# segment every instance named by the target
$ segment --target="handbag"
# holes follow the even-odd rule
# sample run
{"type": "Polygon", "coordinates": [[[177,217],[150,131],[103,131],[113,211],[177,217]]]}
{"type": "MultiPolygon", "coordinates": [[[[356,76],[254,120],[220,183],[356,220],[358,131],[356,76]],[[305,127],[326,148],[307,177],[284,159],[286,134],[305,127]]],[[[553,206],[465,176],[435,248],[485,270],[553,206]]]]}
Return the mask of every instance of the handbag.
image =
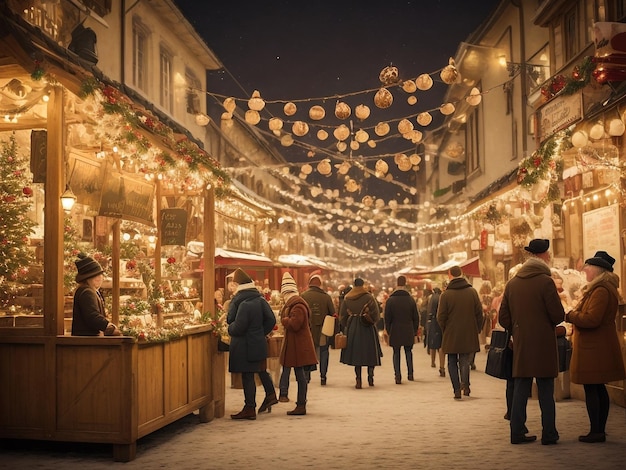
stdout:
{"type": "Polygon", "coordinates": [[[335,330],[336,318],[330,315],[326,315],[323,324],[321,331],[325,336],[329,336],[330,337],[334,335],[335,334],[335,330]]]}
{"type": "Polygon", "coordinates": [[[335,335],[334,348],[337,349],[344,349],[347,345],[347,336],[341,332],[340,332],[335,335]]]}
{"type": "Polygon", "coordinates": [[[485,373],[491,376],[502,379],[512,379],[513,352],[509,347],[510,334],[506,331],[498,330],[494,330],[492,333],[490,346],[488,352],[486,364],[485,373]]]}
{"type": "Polygon", "coordinates": [[[268,353],[268,357],[279,357],[280,355],[283,337],[281,336],[267,336],[268,353]]]}
{"type": "Polygon", "coordinates": [[[375,324],[375,322],[372,318],[370,314],[369,303],[367,303],[363,308],[359,316],[360,316],[361,322],[364,326],[371,326],[375,324]]]}

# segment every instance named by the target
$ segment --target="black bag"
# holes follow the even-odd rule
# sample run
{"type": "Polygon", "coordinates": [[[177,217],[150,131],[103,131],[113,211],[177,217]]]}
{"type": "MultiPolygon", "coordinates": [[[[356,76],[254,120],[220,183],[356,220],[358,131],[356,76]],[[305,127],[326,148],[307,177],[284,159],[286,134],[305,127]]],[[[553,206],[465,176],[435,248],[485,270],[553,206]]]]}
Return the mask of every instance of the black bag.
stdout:
{"type": "Polygon", "coordinates": [[[492,333],[490,346],[488,352],[485,373],[494,377],[502,379],[512,379],[513,352],[509,347],[510,334],[507,331],[493,330],[492,333]]]}
{"type": "Polygon", "coordinates": [[[563,372],[569,370],[572,352],[572,344],[565,336],[561,336],[557,338],[558,355],[559,363],[559,372],[563,372]]]}

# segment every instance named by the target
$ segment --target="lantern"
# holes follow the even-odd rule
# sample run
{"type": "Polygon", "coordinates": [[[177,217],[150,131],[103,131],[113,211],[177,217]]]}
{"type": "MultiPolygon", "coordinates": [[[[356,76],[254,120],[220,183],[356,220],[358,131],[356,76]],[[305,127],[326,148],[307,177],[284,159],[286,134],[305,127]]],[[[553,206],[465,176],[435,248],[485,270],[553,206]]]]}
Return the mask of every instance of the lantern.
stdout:
{"type": "Polygon", "coordinates": [[[433,119],[431,114],[427,112],[421,112],[417,117],[417,123],[424,127],[429,125],[432,121],[432,119],[433,119]]]}
{"type": "Polygon", "coordinates": [[[390,107],[393,102],[393,96],[389,90],[385,88],[380,88],[377,92],[374,97],[374,102],[377,107],[383,109],[390,107]]]}
{"type": "Polygon", "coordinates": [[[380,72],[379,77],[380,82],[384,85],[389,85],[397,82],[399,75],[398,69],[394,66],[387,66],[380,72]]]}
{"type": "Polygon", "coordinates": [[[297,111],[297,107],[293,102],[289,102],[285,104],[283,109],[284,113],[286,116],[290,116],[294,115],[297,111]]]}
{"type": "Polygon", "coordinates": [[[246,122],[252,125],[257,125],[260,121],[260,115],[257,110],[253,110],[249,109],[251,110],[246,111],[244,118],[246,122]]]}
{"type": "Polygon", "coordinates": [[[482,96],[479,89],[475,87],[470,91],[470,93],[468,97],[466,97],[466,102],[472,106],[476,106],[479,105],[482,99],[482,96]]]}
{"type": "Polygon", "coordinates": [[[422,74],[415,79],[416,85],[416,86],[419,90],[423,91],[427,91],[428,90],[432,87],[433,83],[433,81],[429,74],[422,74]]]}
{"type": "Polygon", "coordinates": [[[311,107],[309,111],[309,117],[313,120],[320,120],[324,118],[325,116],[325,111],[323,107],[319,105],[314,105],[316,106],[311,107]]]}
{"type": "Polygon", "coordinates": [[[347,119],[351,114],[351,109],[350,107],[347,103],[339,101],[336,103],[335,112],[335,116],[339,119],[347,119]]]}
{"type": "Polygon", "coordinates": [[[402,88],[405,92],[410,93],[414,93],[417,89],[417,87],[414,81],[410,80],[407,80],[402,83],[402,88]]]}
{"type": "Polygon", "coordinates": [[[388,123],[384,122],[379,122],[375,127],[375,133],[379,136],[384,136],[388,134],[390,130],[390,127],[388,123]]]}
{"type": "Polygon", "coordinates": [[[295,121],[293,124],[292,128],[292,132],[297,136],[301,137],[307,134],[309,130],[309,127],[307,123],[302,121],[295,121]]]}
{"type": "Polygon", "coordinates": [[[367,119],[369,117],[370,113],[370,108],[364,104],[360,104],[356,106],[355,110],[355,114],[358,119],[363,120],[367,119]]]}
{"type": "Polygon", "coordinates": [[[254,90],[253,95],[252,93],[251,97],[248,102],[248,106],[250,110],[259,111],[263,109],[265,105],[265,101],[261,98],[260,92],[258,90],[254,90]]]}
{"type": "Polygon", "coordinates": [[[584,131],[576,131],[572,136],[571,140],[572,144],[575,148],[581,148],[585,147],[588,143],[588,136],[586,132],[584,131]]]}
{"type": "Polygon", "coordinates": [[[442,69],[440,73],[440,77],[445,84],[449,85],[454,84],[458,76],[458,71],[456,68],[454,58],[449,58],[449,64],[442,69]]]}
{"type": "Polygon", "coordinates": [[[342,124],[336,128],[333,132],[333,134],[337,140],[342,141],[347,139],[350,134],[350,130],[346,125],[342,124]]]}

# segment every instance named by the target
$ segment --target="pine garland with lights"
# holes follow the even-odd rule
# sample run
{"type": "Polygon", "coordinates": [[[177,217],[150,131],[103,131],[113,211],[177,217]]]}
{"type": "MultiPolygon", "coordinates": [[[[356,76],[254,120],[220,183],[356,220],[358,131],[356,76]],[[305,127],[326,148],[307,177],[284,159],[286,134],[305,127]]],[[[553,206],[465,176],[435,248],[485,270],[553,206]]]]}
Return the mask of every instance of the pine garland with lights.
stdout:
{"type": "Polygon", "coordinates": [[[560,74],[553,77],[546,82],[541,88],[541,93],[544,98],[550,99],[558,95],[571,95],[588,85],[592,77],[592,74],[596,67],[596,65],[593,61],[592,57],[586,56],[581,64],[577,65],[573,68],[571,77],[566,77],[560,74]]]}
{"type": "Polygon", "coordinates": [[[12,283],[27,275],[29,267],[34,261],[34,255],[29,246],[30,242],[29,238],[34,232],[35,222],[28,217],[28,213],[31,209],[33,192],[28,170],[28,158],[19,155],[15,136],[11,135],[8,141],[1,141],[0,161],[0,303],[4,303],[9,300],[8,298],[12,283]]]}

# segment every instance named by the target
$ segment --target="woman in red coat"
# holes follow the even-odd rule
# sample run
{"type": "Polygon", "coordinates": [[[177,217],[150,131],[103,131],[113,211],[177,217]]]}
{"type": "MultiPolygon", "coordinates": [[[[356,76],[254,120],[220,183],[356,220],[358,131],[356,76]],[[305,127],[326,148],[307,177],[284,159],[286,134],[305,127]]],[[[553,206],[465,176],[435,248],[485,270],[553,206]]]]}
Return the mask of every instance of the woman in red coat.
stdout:
{"type": "Polygon", "coordinates": [[[283,276],[281,286],[281,294],[285,302],[280,314],[281,322],[285,330],[285,336],[280,358],[280,362],[283,367],[294,368],[298,389],[296,405],[295,409],[286,413],[290,415],[306,415],[306,407],[308,383],[305,372],[305,368],[316,365],[317,358],[310,328],[310,309],[305,300],[299,295],[296,283],[292,276],[287,271],[283,276]]]}
{"type": "Polygon", "coordinates": [[[605,427],[608,417],[610,400],[605,386],[607,382],[622,380],[626,377],[615,321],[620,296],[618,292],[619,278],[613,271],[614,258],[604,251],[599,251],[591,258],[586,260],[583,268],[588,282],[584,289],[582,298],[576,307],[566,315],[566,320],[574,325],[572,338],[573,348],[570,370],[572,382],[584,385],[586,406],[590,422],[590,430],[588,434],[579,436],[579,441],[589,443],[606,442],[605,427]]]}

